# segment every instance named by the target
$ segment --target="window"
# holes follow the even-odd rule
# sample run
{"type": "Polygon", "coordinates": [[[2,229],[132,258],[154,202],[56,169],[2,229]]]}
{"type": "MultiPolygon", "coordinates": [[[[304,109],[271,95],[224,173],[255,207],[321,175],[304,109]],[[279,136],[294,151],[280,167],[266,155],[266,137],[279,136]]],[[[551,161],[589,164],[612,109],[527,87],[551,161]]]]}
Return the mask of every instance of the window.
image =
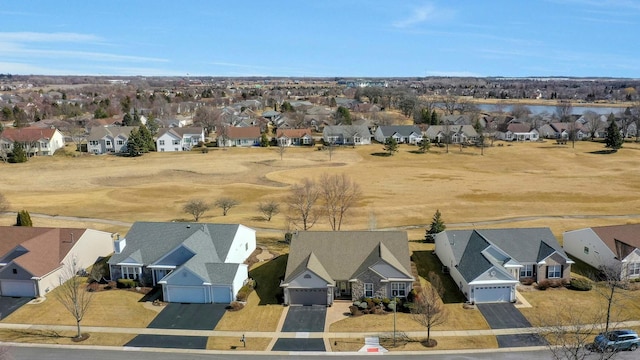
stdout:
{"type": "Polygon", "coordinates": [[[533,265],[529,264],[530,265],[524,265],[522,269],[521,267],[520,273],[520,277],[523,278],[529,277],[533,277],[533,265]]]}
{"type": "Polygon", "coordinates": [[[107,140],[106,142],[106,146],[111,146],[111,141],[107,140]]]}
{"type": "Polygon", "coordinates": [[[122,278],[135,280],[138,279],[141,274],[141,267],[137,266],[122,266],[121,269],[122,274],[122,278]]]}
{"type": "Polygon", "coordinates": [[[547,278],[553,279],[554,278],[561,278],[562,276],[562,266],[560,265],[550,265],[548,266],[547,267],[547,278]]]}
{"type": "Polygon", "coordinates": [[[119,140],[118,139],[117,144],[121,146],[122,144],[123,146],[124,142],[123,140],[119,140]]]}
{"type": "Polygon", "coordinates": [[[365,283],[364,286],[364,297],[368,297],[369,298],[373,297],[373,283],[365,283]]]}
{"type": "Polygon", "coordinates": [[[178,140],[173,140],[173,145],[179,145],[180,143],[180,141],[178,140]]]}
{"type": "Polygon", "coordinates": [[[589,247],[587,247],[585,246],[583,251],[584,251],[585,254],[589,254],[589,247]]]}
{"type": "Polygon", "coordinates": [[[628,276],[639,276],[640,274],[640,263],[636,262],[637,263],[629,263],[628,268],[628,276]]]}
{"type": "Polygon", "coordinates": [[[163,140],[159,140],[159,145],[165,145],[165,141],[163,140]]]}
{"type": "Polygon", "coordinates": [[[405,297],[406,295],[406,284],[404,283],[398,282],[394,282],[392,283],[391,284],[391,294],[392,296],[405,297]]]}
{"type": "Polygon", "coordinates": [[[17,269],[15,268],[13,268],[12,271],[13,274],[17,274],[17,269]]]}

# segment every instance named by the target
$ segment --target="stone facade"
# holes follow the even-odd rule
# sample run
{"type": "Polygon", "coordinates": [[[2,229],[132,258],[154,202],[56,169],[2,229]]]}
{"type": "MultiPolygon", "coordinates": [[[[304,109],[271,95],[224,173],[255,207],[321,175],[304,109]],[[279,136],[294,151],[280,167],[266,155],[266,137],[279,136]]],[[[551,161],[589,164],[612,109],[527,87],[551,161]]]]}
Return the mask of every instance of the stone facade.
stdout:
{"type": "Polygon", "coordinates": [[[352,300],[359,300],[364,297],[365,290],[363,285],[366,283],[373,283],[373,297],[385,298],[388,297],[387,292],[387,288],[386,284],[379,282],[383,279],[381,277],[372,271],[366,271],[359,276],[356,282],[352,283],[351,293],[352,295],[352,300]]]}

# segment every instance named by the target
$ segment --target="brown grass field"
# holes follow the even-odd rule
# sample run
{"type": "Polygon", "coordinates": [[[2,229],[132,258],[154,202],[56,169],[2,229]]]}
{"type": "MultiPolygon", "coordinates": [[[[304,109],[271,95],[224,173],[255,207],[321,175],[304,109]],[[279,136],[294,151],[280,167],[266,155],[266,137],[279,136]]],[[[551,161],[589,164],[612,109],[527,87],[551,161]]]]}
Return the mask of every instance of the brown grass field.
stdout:
{"type": "MultiPolygon", "coordinates": [[[[10,211],[25,209],[32,213],[117,220],[125,222],[191,220],[181,207],[191,198],[201,198],[211,202],[221,196],[233,197],[241,203],[224,218],[220,209],[212,209],[201,218],[201,222],[240,223],[261,229],[270,229],[277,232],[260,231],[259,236],[273,236],[285,228],[285,216],[281,213],[268,222],[262,219],[256,208],[261,201],[283,199],[292,185],[304,178],[317,178],[321,175],[346,173],[362,187],[363,195],[359,203],[348,213],[343,230],[417,226],[409,232],[411,239],[420,239],[435,210],[439,208],[446,223],[458,224],[455,228],[474,226],[473,222],[524,217],[534,218],[497,224],[478,224],[477,227],[518,227],[549,226],[558,237],[566,230],[599,225],[633,223],[640,221],[637,217],[604,218],[611,215],[639,214],[640,197],[636,196],[640,183],[635,181],[640,173],[640,144],[628,143],[615,154],[597,154],[605,148],[600,143],[577,142],[575,148],[548,141],[537,143],[512,143],[486,148],[484,156],[480,156],[480,149],[451,146],[447,154],[444,148],[432,148],[428,154],[418,154],[415,146],[402,145],[398,153],[390,157],[380,156],[382,145],[338,149],[330,162],[327,152],[308,148],[288,149],[281,160],[274,149],[254,148],[215,149],[207,154],[197,152],[181,153],[152,153],[136,158],[109,156],[59,156],[34,158],[23,164],[0,164],[0,190],[10,203],[10,211]]],[[[84,226],[111,231],[126,232],[127,227],[84,221],[79,223],[34,217],[34,226],[84,226]]],[[[328,222],[321,218],[313,230],[328,230],[328,222]]],[[[10,225],[16,220],[8,215],[0,217],[0,224],[10,225]]]]}

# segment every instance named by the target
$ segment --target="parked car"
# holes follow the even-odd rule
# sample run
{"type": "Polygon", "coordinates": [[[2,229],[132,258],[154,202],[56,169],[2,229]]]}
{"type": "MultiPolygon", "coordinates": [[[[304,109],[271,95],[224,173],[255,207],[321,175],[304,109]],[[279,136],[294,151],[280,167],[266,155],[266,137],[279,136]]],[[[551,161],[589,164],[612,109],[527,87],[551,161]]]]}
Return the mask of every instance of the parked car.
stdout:
{"type": "Polygon", "coordinates": [[[637,333],[632,330],[617,330],[604,333],[600,333],[595,339],[593,345],[595,350],[603,352],[611,352],[625,350],[635,351],[640,345],[640,339],[637,333]]]}

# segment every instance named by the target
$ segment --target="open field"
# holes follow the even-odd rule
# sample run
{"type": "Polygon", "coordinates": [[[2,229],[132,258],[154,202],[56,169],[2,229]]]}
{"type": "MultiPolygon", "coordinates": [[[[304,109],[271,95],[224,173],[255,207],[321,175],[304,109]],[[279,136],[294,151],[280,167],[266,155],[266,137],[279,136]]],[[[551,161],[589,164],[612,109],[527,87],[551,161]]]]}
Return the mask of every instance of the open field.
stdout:
{"type": "MultiPolygon", "coordinates": [[[[482,157],[479,149],[451,146],[447,154],[443,148],[436,148],[425,154],[414,153],[416,147],[404,145],[394,157],[372,156],[382,151],[381,145],[337,149],[330,162],[327,152],[306,148],[288,149],[282,161],[274,149],[250,148],[216,149],[207,153],[152,153],[136,158],[109,156],[62,156],[34,158],[23,164],[0,164],[0,190],[10,202],[10,210],[26,209],[30,212],[125,221],[167,221],[190,218],[181,208],[191,198],[200,198],[213,202],[218,196],[230,196],[241,202],[224,218],[219,209],[212,209],[201,218],[201,222],[240,223],[257,228],[278,231],[285,229],[285,216],[281,213],[268,222],[263,220],[256,208],[259,202],[273,199],[278,201],[286,196],[291,185],[306,177],[316,178],[323,174],[347,173],[360,184],[364,195],[348,215],[342,230],[398,227],[428,224],[436,209],[440,209],[446,223],[471,223],[484,220],[532,216],[557,217],[525,220],[494,225],[477,225],[478,227],[549,226],[558,237],[565,230],[589,226],[638,222],[640,218],[618,219],[565,218],[561,215],[619,215],[640,213],[640,197],[635,196],[640,186],[636,180],[640,174],[640,145],[628,142],[617,154],[605,155],[594,153],[604,148],[600,143],[578,142],[575,148],[543,142],[508,144],[486,148],[482,157]]],[[[94,226],[88,221],[77,226],[90,226],[110,231],[124,231],[123,227],[100,224],[94,226]]],[[[54,219],[35,219],[35,225],[59,226],[54,219]]],[[[421,227],[410,231],[410,238],[419,239],[424,235],[421,227]]],[[[328,229],[328,223],[322,219],[312,229],[328,229]]],[[[13,224],[13,217],[0,217],[1,224],[13,224]]],[[[274,236],[272,232],[264,231],[264,235],[274,236]]]]}

